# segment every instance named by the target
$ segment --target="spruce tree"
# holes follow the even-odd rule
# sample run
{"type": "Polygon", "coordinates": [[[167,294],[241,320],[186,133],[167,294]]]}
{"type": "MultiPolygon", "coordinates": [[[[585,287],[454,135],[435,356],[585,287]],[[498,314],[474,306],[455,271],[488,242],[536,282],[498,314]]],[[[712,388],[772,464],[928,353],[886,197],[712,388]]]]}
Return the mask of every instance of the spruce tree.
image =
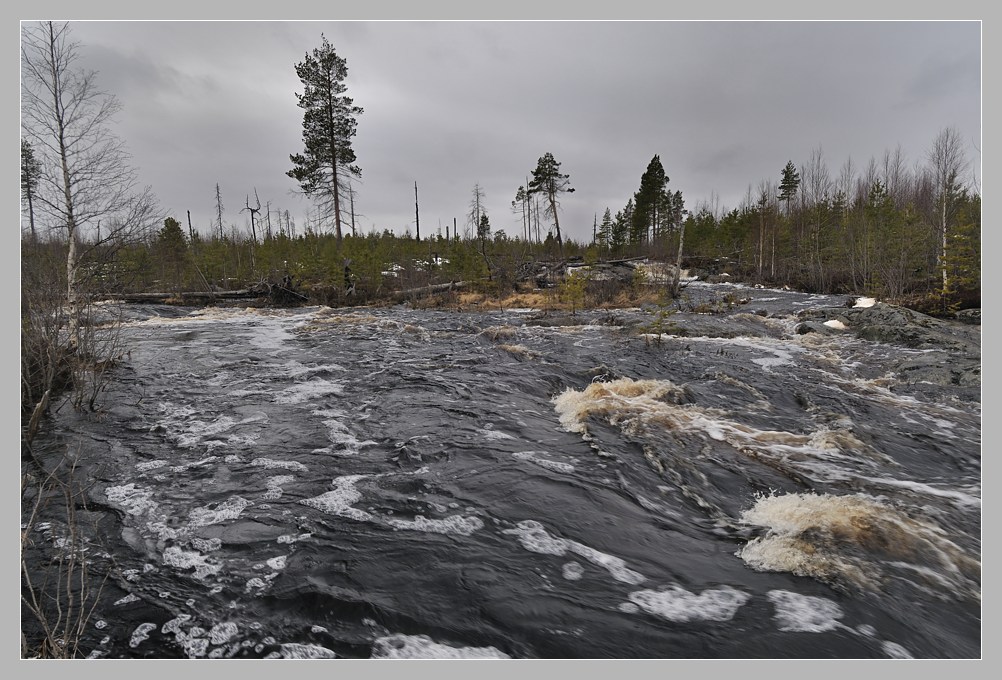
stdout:
{"type": "Polygon", "coordinates": [[[22,138],[21,143],[21,181],[22,199],[27,202],[29,218],[30,233],[33,242],[37,239],[34,215],[34,200],[41,173],[41,165],[35,155],[30,143],[22,138]]]}

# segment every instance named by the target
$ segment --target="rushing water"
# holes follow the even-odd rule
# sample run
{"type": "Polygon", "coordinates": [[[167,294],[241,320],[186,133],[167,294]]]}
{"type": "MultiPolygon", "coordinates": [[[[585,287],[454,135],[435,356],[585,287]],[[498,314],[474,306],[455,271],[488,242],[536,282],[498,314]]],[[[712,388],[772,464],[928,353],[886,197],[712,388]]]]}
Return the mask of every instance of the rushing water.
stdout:
{"type": "MultiPolygon", "coordinates": [[[[559,320],[528,310],[477,312],[308,308],[281,310],[127,307],[122,339],[131,352],[102,397],[98,417],[61,409],[49,423],[39,451],[50,462],[67,455],[77,460],[98,520],[86,551],[94,572],[114,567],[85,635],[84,650],[95,657],[769,658],[980,657],[981,464],[980,388],[906,382],[895,368],[913,356],[938,352],[859,340],[850,333],[797,335],[797,310],[844,304],[845,298],[731,287],[753,300],[715,316],[676,313],[656,329],[651,311],[619,310],[559,320]],[[686,338],[695,323],[716,323],[717,332],[686,338]]],[[[65,529],[56,518],[34,527],[36,544],[57,552],[65,529]]]]}

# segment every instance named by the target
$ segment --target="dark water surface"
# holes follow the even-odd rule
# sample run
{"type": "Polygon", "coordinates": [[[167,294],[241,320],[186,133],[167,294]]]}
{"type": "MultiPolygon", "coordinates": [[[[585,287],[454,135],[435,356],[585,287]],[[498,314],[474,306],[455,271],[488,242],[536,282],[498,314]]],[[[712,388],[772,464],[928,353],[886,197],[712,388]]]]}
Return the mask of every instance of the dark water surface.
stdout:
{"type": "MultiPolygon", "coordinates": [[[[219,657],[808,658],[977,657],[981,656],[981,388],[907,382],[897,367],[920,356],[948,363],[951,354],[866,341],[849,334],[795,334],[798,310],[845,304],[845,298],[729,287],[752,301],[719,315],[675,314],[662,337],[640,332],[655,316],[649,311],[623,310],[559,319],[526,310],[480,312],[308,308],[280,310],[127,307],[123,339],[131,354],[101,398],[104,411],[95,417],[60,408],[39,448],[49,461],[72,455],[89,481],[97,529],[87,550],[95,569],[115,565],[85,637],[84,651],[104,658],[219,657]]],[[[55,518],[36,529],[35,542],[56,552],[64,529],[55,518]]],[[[722,289],[692,286],[693,295],[716,296],[722,289]]]]}

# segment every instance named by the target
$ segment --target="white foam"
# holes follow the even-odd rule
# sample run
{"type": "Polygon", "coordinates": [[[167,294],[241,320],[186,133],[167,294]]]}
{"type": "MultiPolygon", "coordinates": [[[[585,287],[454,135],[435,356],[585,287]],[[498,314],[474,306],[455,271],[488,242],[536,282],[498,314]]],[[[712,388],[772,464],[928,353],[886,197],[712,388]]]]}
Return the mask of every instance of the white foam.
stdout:
{"type": "Polygon", "coordinates": [[[781,340],[765,337],[752,339],[744,337],[731,338],[695,337],[687,340],[724,345],[744,347],[751,350],[770,353],[773,357],[755,358],[750,361],[766,370],[793,363],[793,354],[805,351],[803,347],[793,344],[786,340],[781,340]]]}
{"type": "Polygon", "coordinates": [[[280,468],[300,472],[304,472],[308,471],[307,466],[297,461],[289,461],[277,460],[266,458],[257,458],[251,461],[250,465],[263,467],[267,469],[280,468]]]}
{"type": "Polygon", "coordinates": [[[124,485],[105,488],[105,494],[110,502],[120,504],[129,515],[137,516],[155,511],[159,504],[151,500],[152,490],[136,487],[135,482],[124,485]]]}
{"type": "Polygon", "coordinates": [[[339,419],[347,417],[345,413],[335,410],[316,410],[312,413],[326,418],[322,422],[327,427],[328,438],[337,449],[320,450],[342,456],[350,456],[358,454],[362,447],[376,445],[377,442],[370,440],[360,441],[353,435],[345,424],[339,419]]]}
{"type": "Polygon", "coordinates": [[[335,478],[332,483],[335,488],[317,497],[300,500],[299,503],[316,509],[329,514],[340,516],[359,521],[366,521],[372,519],[372,515],[364,511],[350,507],[361,499],[361,493],[353,486],[358,480],[363,479],[367,475],[352,475],[335,478]]]}
{"type": "Polygon", "coordinates": [[[136,464],[135,468],[137,472],[145,472],[151,470],[160,468],[168,465],[168,462],[164,460],[155,460],[136,464]]]}
{"type": "Polygon", "coordinates": [[[868,308],[874,306],[876,302],[875,298],[865,297],[859,297],[856,301],[853,308],[868,308]]]}
{"type": "Polygon", "coordinates": [[[288,340],[294,339],[294,335],[284,328],[281,322],[277,320],[267,319],[263,319],[260,324],[251,328],[252,332],[250,339],[251,344],[261,349],[277,351],[283,349],[288,340]]]}
{"type": "Polygon", "coordinates": [[[192,546],[197,550],[203,553],[215,551],[221,549],[222,545],[222,540],[218,538],[205,539],[196,537],[191,539],[192,546]]]}
{"type": "Polygon", "coordinates": [[[646,578],[641,574],[626,567],[625,561],[620,558],[603,553],[577,542],[571,541],[568,546],[570,550],[591,562],[606,569],[615,580],[633,585],[644,582],[646,578]]]}
{"type": "Polygon", "coordinates": [[[295,480],[295,477],[291,475],[279,475],[268,478],[265,483],[267,491],[261,497],[266,500],[278,500],[283,494],[283,485],[287,484],[295,480]]]}
{"type": "Polygon", "coordinates": [[[486,647],[454,647],[438,643],[425,635],[410,635],[396,634],[376,639],[373,645],[371,657],[375,659],[506,659],[511,657],[492,646],[486,647]]]}
{"type": "Polygon", "coordinates": [[[209,632],[209,640],[212,645],[220,645],[224,644],[234,637],[238,632],[238,625],[233,622],[225,622],[214,625],[209,632]]]}
{"type": "Polygon", "coordinates": [[[156,624],[152,623],[142,623],[134,630],[130,637],[129,646],[133,648],[137,647],[142,642],[149,638],[149,633],[157,628],[156,624]]]}
{"type": "Polygon", "coordinates": [[[284,569],[286,565],[287,561],[287,556],[283,555],[266,560],[266,562],[269,567],[274,570],[279,571],[284,569]]]}
{"type": "Polygon", "coordinates": [[[312,644],[290,643],[284,643],[280,645],[280,657],[286,659],[332,659],[337,658],[335,652],[327,648],[317,645],[312,644]]]}
{"type": "Polygon", "coordinates": [[[292,544],[297,542],[311,537],[312,536],[311,532],[298,535],[292,535],[288,534],[279,536],[276,540],[279,544],[292,544]]]}
{"type": "Polygon", "coordinates": [[[398,529],[467,536],[484,527],[482,520],[474,515],[469,517],[456,515],[441,519],[428,519],[418,514],[412,521],[395,519],[390,519],[387,523],[394,528],[398,529]]]}
{"type": "Polygon", "coordinates": [[[185,551],[176,546],[170,546],[163,551],[163,564],[181,569],[194,568],[194,578],[202,580],[221,571],[221,565],[210,564],[205,556],[195,551],[185,551]]]}
{"type": "Polygon", "coordinates": [[[533,520],[526,520],[518,523],[516,529],[504,530],[503,533],[516,535],[523,548],[534,553],[562,556],[566,554],[568,547],[568,540],[553,537],[548,534],[542,524],[533,520]]]}
{"type": "Polygon", "coordinates": [[[843,626],[838,620],[844,615],[838,604],[828,599],[800,594],[783,590],[772,590],[767,593],[767,597],[775,608],[775,617],[779,630],[793,632],[811,632],[815,633],[833,630],[843,626]]]}
{"type": "Polygon", "coordinates": [[[515,437],[506,433],[497,430],[489,429],[478,429],[478,432],[488,440],[513,440],[515,437]]]}
{"type": "Polygon", "coordinates": [[[865,477],[864,480],[883,486],[902,488],[917,494],[945,498],[954,502],[958,507],[977,508],[981,507],[982,502],[980,498],[964,492],[948,489],[943,489],[927,484],[915,481],[886,478],[879,478],[865,477]]]}
{"type": "Polygon", "coordinates": [[[222,522],[238,517],[251,503],[242,497],[233,496],[221,503],[214,509],[202,507],[192,509],[189,513],[189,520],[192,526],[205,526],[222,522]]]}
{"type": "Polygon", "coordinates": [[[637,591],[629,594],[629,600],[645,611],[675,622],[687,622],[700,620],[725,621],[732,619],[737,611],[751,596],[726,585],[716,589],[708,589],[697,595],[678,586],[673,585],[659,591],[649,590],[637,591]]]}
{"type": "Polygon", "coordinates": [[[181,626],[192,619],[192,615],[183,613],[164,623],[160,630],[164,634],[176,634],[182,631],[181,626]]]}
{"type": "Polygon", "coordinates": [[[550,535],[540,523],[533,520],[525,520],[517,524],[515,529],[505,530],[501,533],[514,534],[525,549],[535,553],[562,556],[569,552],[575,553],[593,563],[606,569],[615,580],[635,585],[647,580],[643,575],[626,567],[626,562],[617,557],[603,553],[583,544],[567,539],[556,538],[550,535]]]}
{"type": "Polygon", "coordinates": [[[113,603],[113,606],[119,606],[133,602],[140,601],[141,598],[131,593],[118,600],[113,603]]]}
{"type": "Polygon", "coordinates": [[[839,330],[845,330],[846,328],[845,324],[837,319],[829,320],[823,323],[824,326],[839,330]]]}
{"type": "Polygon", "coordinates": [[[567,580],[579,580],[583,577],[584,569],[578,562],[568,562],[563,565],[562,570],[563,577],[567,580]]]}
{"type": "Polygon", "coordinates": [[[914,658],[912,654],[907,651],[904,647],[896,643],[889,641],[883,641],[882,646],[883,650],[890,658],[901,659],[910,659],[914,658]]]}
{"type": "Polygon", "coordinates": [[[330,395],[341,396],[344,392],[344,386],[342,382],[318,379],[305,382],[297,383],[277,394],[274,399],[275,403],[284,404],[295,404],[302,403],[330,395]]]}
{"type": "Polygon", "coordinates": [[[335,371],[338,372],[347,372],[346,368],[338,364],[328,364],[316,366],[307,366],[295,360],[286,363],[281,366],[282,374],[295,379],[305,375],[307,376],[315,374],[335,371]]]}
{"type": "Polygon", "coordinates": [[[570,464],[536,457],[537,452],[529,451],[512,454],[516,458],[528,461],[547,469],[557,472],[569,474],[575,472],[575,467],[570,464]]]}

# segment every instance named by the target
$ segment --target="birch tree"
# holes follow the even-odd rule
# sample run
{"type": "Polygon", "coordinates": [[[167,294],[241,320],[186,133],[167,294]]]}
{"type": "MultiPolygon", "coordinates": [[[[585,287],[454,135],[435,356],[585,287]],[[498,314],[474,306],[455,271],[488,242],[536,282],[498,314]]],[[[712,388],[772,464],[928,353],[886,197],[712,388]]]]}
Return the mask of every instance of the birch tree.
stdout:
{"type": "Polygon", "coordinates": [[[945,128],[936,137],[928,155],[935,183],[938,230],[940,245],[938,260],[941,277],[941,295],[945,298],[949,290],[949,282],[947,261],[950,232],[953,221],[955,200],[961,189],[959,178],[969,165],[966,159],[960,134],[955,128],[945,128]]]}
{"type": "Polygon", "coordinates": [[[67,246],[66,275],[66,299],[68,310],[68,344],[71,351],[78,349],[83,279],[80,262],[100,250],[106,253],[150,232],[160,218],[158,206],[150,188],[138,188],[136,177],[123,143],[111,130],[114,115],[121,109],[116,97],[98,89],[95,72],[84,69],[80,63],[80,45],[71,39],[69,24],[49,22],[29,23],[22,28],[21,55],[21,116],[23,136],[39,156],[44,172],[40,173],[35,198],[39,212],[44,213],[53,229],[62,230],[67,246]]]}

